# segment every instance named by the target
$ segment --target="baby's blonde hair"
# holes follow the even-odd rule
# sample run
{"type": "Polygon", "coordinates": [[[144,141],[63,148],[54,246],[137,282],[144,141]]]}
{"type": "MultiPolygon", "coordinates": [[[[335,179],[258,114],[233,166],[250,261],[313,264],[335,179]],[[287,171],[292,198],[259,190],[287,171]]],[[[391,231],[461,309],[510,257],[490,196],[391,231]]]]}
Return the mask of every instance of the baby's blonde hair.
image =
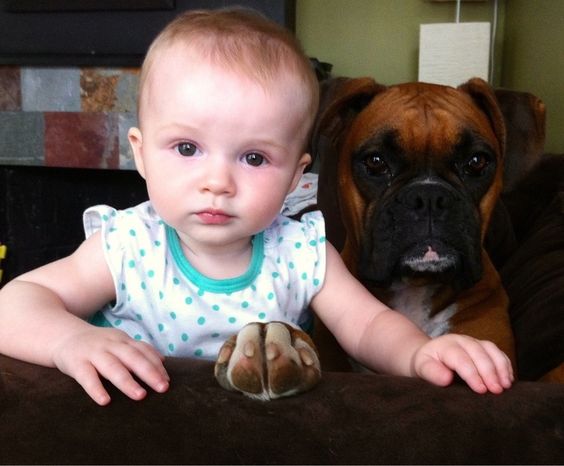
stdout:
{"type": "Polygon", "coordinates": [[[309,119],[307,123],[311,126],[317,110],[319,95],[318,83],[310,62],[298,41],[290,31],[252,10],[240,8],[227,8],[214,10],[194,10],[183,13],[166,26],[153,42],[148,51],[142,67],[139,86],[140,106],[142,105],[142,93],[155,61],[161,51],[175,44],[184,44],[218,64],[237,71],[241,71],[265,87],[267,87],[281,77],[289,73],[297,78],[302,87],[302,95],[309,101],[307,106],[309,119]]]}

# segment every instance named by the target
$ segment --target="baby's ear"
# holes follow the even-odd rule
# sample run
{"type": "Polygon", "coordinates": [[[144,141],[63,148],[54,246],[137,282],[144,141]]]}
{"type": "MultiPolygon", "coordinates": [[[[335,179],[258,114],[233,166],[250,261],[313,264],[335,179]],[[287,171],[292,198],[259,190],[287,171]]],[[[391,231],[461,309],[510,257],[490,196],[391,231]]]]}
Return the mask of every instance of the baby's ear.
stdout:
{"type": "Polygon", "coordinates": [[[307,166],[311,164],[312,159],[309,153],[304,153],[300,158],[297,165],[292,183],[289,190],[289,193],[295,189],[299,182],[307,166]]]}
{"type": "Polygon", "coordinates": [[[136,168],[140,175],[145,179],[145,173],[142,154],[142,135],[141,130],[135,127],[131,127],[128,132],[128,139],[133,152],[136,168]]]}

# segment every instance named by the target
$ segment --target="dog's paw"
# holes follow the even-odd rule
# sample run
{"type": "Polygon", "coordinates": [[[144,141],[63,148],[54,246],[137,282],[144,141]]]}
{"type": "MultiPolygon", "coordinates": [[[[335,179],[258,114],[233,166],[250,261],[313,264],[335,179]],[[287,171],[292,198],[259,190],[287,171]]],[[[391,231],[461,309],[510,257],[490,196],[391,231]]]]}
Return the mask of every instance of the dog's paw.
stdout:
{"type": "Polygon", "coordinates": [[[221,386],[229,390],[239,391],[250,397],[265,400],[275,399],[309,390],[319,382],[321,375],[319,359],[312,341],[307,334],[281,322],[253,323],[247,325],[237,334],[228,339],[221,348],[215,366],[215,376],[221,386]]]}

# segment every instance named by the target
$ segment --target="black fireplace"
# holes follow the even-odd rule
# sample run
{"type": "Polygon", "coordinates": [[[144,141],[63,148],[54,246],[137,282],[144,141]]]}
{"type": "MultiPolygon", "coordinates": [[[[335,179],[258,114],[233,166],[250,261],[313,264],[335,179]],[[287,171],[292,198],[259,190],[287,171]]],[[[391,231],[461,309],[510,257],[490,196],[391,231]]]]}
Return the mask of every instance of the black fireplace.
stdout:
{"type": "Polygon", "coordinates": [[[139,66],[146,50],[154,37],[173,17],[185,10],[201,8],[215,8],[236,5],[255,9],[294,31],[295,0],[62,0],[0,0],[0,64],[17,65],[104,66],[139,66]]]}

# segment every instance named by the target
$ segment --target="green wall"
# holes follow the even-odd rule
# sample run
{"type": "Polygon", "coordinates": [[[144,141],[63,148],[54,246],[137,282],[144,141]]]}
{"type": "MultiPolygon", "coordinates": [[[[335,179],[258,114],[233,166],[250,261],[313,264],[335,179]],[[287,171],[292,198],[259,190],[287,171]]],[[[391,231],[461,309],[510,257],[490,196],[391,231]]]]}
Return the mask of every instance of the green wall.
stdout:
{"type": "Polygon", "coordinates": [[[545,147],[547,152],[564,153],[564,0],[508,0],[506,16],[502,73],[502,83],[504,87],[531,92],[541,98],[547,106],[547,139],[545,147]]]}
{"type": "MultiPolygon", "coordinates": [[[[455,21],[456,2],[440,2],[425,0],[297,0],[296,31],[308,55],[333,64],[333,76],[372,76],[383,85],[416,80],[418,71],[419,24],[455,21]]],[[[493,85],[531,92],[544,99],[548,110],[546,151],[564,152],[564,45],[564,0],[499,0],[493,85]]],[[[493,0],[477,2],[462,2],[461,21],[493,21],[493,0]]]]}

